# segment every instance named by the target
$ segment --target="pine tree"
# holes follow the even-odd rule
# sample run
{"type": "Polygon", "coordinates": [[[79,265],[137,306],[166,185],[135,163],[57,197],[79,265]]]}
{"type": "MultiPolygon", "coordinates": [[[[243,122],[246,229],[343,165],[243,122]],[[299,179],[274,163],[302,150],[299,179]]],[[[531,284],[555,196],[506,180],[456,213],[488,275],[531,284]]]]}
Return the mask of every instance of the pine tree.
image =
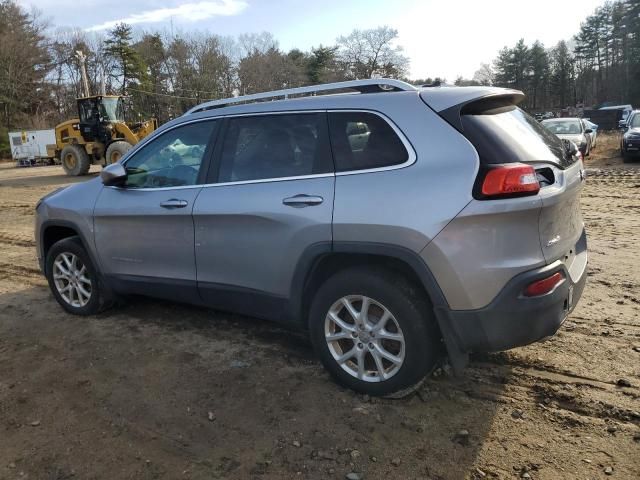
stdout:
{"type": "Polygon", "coordinates": [[[550,74],[549,59],[546,50],[541,42],[537,41],[531,47],[529,51],[530,65],[531,72],[528,91],[531,99],[530,106],[534,109],[540,108],[546,106],[546,101],[548,92],[549,74],[550,74]]]}
{"type": "Polygon", "coordinates": [[[144,80],[145,74],[145,67],[140,56],[132,45],[132,27],[126,24],[122,23],[117,25],[114,29],[110,31],[109,36],[105,41],[105,53],[113,62],[113,69],[109,75],[121,84],[121,94],[126,96],[128,87],[137,85],[140,81],[144,80]]]}
{"type": "Polygon", "coordinates": [[[571,94],[573,79],[573,58],[565,41],[560,41],[551,52],[551,62],[552,60],[550,83],[551,89],[555,94],[555,106],[562,108],[567,106],[571,100],[571,94]]]}

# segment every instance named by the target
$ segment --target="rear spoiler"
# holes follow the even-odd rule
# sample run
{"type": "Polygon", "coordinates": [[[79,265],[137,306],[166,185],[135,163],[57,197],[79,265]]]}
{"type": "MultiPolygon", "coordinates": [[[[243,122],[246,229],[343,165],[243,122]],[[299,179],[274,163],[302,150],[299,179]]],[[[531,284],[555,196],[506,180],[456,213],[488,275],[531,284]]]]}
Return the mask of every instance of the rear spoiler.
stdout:
{"type": "Polygon", "coordinates": [[[442,87],[421,88],[420,97],[430,108],[458,130],[462,131],[460,116],[466,113],[483,112],[493,109],[518,105],[524,98],[524,93],[518,90],[493,87],[442,87]]]}
{"type": "Polygon", "coordinates": [[[509,108],[517,105],[522,102],[525,96],[522,92],[516,91],[511,91],[508,93],[492,94],[455,105],[439,112],[439,115],[460,132],[464,131],[460,117],[467,114],[471,115],[492,112],[499,113],[501,109],[509,108]]]}

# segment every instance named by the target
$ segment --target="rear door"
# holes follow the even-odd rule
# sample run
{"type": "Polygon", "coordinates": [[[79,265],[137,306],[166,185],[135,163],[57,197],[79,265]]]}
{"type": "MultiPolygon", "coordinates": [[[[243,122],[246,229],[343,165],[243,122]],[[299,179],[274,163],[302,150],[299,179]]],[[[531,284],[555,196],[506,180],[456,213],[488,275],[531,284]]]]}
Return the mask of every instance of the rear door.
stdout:
{"type": "Polygon", "coordinates": [[[194,231],[192,211],[206,173],[217,122],[208,120],[178,126],[156,137],[126,160],[125,165],[129,177],[123,187],[104,187],[97,200],[94,211],[95,244],[103,271],[112,284],[128,293],[146,294],[190,302],[198,301],[194,247],[194,231]]]}
{"type": "Polygon", "coordinates": [[[280,318],[285,315],[296,267],[310,249],[330,249],[332,238],[332,217],[335,180],[328,139],[325,113],[311,112],[232,117],[226,120],[211,177],[198,197],[193,212],[198,286],[202,299],[211,306],[267,318],[280,318]]]}

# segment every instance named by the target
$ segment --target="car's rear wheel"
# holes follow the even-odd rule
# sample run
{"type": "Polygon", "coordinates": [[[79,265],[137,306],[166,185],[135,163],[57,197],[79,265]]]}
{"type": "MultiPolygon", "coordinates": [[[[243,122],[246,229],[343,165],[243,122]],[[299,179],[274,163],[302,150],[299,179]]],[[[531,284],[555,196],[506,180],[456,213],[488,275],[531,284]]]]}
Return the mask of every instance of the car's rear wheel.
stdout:
{"type": "Polygon", "coordinates": [[[440,354],[440,338],[430,304],[423,294],[402,276],[388,270],[365,268],[354,268],[337,273],[323,284],[314,298],[310,313],[310,334],[315,349],[326,368],[339,383],[358,392],[379,396],[403,396],[414,390],[435,366],[440,354]]]}
{"type": "Polygon", "coordinates": [[[95,268],[78,237],[70,237],[57,242],[49,249],[46,259],[46,276],[51,290],[58,303],[68,312],[79,315],[90,315],[100,312],[111,304],[112,298],[103,286],[95,268]]]}

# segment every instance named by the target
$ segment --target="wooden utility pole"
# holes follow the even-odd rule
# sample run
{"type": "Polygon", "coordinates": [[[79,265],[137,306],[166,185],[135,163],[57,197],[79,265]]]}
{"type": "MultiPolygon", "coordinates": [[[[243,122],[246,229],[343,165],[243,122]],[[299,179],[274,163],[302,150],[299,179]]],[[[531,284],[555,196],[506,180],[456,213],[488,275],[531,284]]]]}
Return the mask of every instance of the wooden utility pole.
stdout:
{"type": "Polygon", "coordinates": [[[90,93],[88,79],[86,69],[86,57],[81,50],[77,50],[75,55],[79,62],[83,88],[85,97],[89,97],[90,93]]]}

